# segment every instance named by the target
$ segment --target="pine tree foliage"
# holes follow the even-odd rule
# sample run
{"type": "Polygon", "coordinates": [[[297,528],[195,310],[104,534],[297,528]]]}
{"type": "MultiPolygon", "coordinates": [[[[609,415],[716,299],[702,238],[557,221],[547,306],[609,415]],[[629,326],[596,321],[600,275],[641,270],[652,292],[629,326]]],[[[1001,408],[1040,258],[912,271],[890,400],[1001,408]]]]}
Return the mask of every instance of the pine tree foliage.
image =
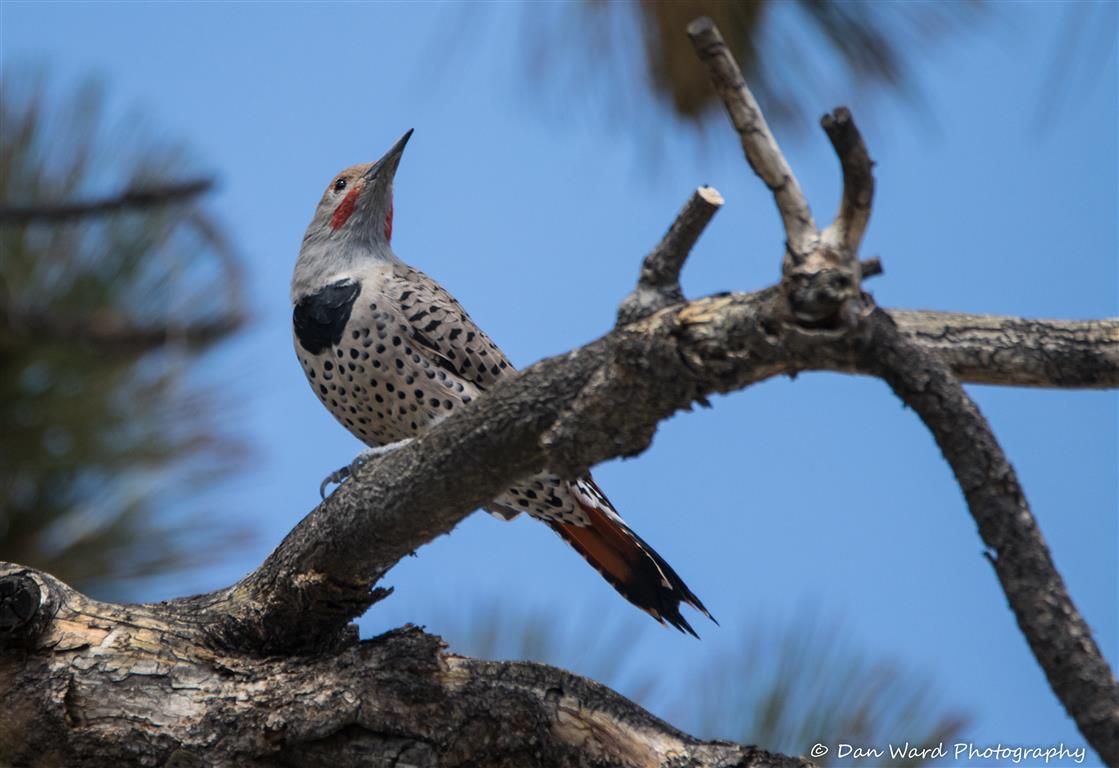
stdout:
{"type": "Polygon", "coordinates": [[[189,177],[190,159],[182,148],[156,142],[135,118],[119,128],[106,128],[101,90],[88,84],[56,99],[42,76],[6,77],[0,100],[0,370],[0,558],[39,567],[81,588],[113,593],[110,583],[185,567],[198,558],[198,520],[174,522],[158,511],[185,484],[226,470],[241,450],[228,434],[217,428],[218,401],[192,374],[195,360],[235,332],[242,323],[239,266],[216,222],[194,196],[106,208],[84,215],[52,217],[60,205],[114,196],[125,190],[154,190],[189,177]],[[12,218],[13,209],[30,215],[12,218]]]}

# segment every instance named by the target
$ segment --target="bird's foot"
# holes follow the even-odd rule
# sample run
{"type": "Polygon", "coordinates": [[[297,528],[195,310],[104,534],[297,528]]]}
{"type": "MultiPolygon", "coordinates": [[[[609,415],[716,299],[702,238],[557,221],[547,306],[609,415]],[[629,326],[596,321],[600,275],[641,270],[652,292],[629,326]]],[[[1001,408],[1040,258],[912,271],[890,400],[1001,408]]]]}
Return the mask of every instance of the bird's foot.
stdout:
{"type": "Polygon", "coordinates": [[[326,499],[326,489],[331,485],[340,485],[351,476],[362,466],[370,460],[396,450],[410,443],[413,438],[407,438],[402,440],[382,446],[362,450],[349,465],[344,466],[328,475],[320,485],[320,497],[326,499]]]}

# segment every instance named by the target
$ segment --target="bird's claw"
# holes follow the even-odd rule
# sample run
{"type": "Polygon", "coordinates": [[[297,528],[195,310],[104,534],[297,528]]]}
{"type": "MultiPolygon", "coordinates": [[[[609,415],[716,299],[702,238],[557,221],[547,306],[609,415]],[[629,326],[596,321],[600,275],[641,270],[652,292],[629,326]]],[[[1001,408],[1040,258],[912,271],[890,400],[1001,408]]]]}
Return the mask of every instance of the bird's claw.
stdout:
{"type": "Polygon", "coordinates": [[[325,500],[327,487],[333,484],[340,486],[343,482],[349,478],[363,465],[373,456],[378,454],[370,450],[363,450],[351,463],[336,470],[327,476],[320,485],[320,497],[325,500]]]}
{"type": "Polygon", "coordinates": [[[368,448],[364,450],[348,465],[342,467],[327,476],[320,485],[320,497],[325,500],[326,490],[332,484],[339,485],[352,476],[362,466],[372,458],[383,455],[406,445],[413,438],[410,438],[375,448],[368,448]]]}
{"type": "Polygon", "coordinates": [[[331,473],[323,479],[320,485],[320,498],[325,499],[326,495],[326,490],[331,484],[341,485],[352,473],[351,467],[347,465],[331,473]]]}

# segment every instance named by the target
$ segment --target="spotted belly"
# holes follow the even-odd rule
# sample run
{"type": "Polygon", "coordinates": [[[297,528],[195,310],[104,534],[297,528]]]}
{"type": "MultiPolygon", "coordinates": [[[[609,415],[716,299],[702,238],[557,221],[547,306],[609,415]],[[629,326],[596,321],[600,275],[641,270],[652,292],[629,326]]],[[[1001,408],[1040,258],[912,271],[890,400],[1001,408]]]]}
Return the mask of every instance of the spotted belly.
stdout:
{"type": "Polygon", "coordinates": [[[472,395],[466,392],[463,384],[421,355],[402,332],[390,331],[383,320],[369,326],[349,328],[341,339],[318,355],[312,355],[297,346],[302,367],[316,395],[337,420],[361,441],[373,448],[416,436],[459,406],[471,401],[472,395]]]}

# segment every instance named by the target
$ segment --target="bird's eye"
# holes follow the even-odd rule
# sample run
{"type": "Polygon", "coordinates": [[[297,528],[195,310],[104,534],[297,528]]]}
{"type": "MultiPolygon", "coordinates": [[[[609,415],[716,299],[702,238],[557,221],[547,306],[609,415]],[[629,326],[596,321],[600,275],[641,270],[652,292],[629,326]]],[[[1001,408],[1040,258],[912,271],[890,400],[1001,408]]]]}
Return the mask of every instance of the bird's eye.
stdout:
{"type": "Polygon", "coordinates": [[[333,187],[335,191],[340,191],[345,189],[347,183],[345,178],[340,178],[334,183],[333,187]]]}

